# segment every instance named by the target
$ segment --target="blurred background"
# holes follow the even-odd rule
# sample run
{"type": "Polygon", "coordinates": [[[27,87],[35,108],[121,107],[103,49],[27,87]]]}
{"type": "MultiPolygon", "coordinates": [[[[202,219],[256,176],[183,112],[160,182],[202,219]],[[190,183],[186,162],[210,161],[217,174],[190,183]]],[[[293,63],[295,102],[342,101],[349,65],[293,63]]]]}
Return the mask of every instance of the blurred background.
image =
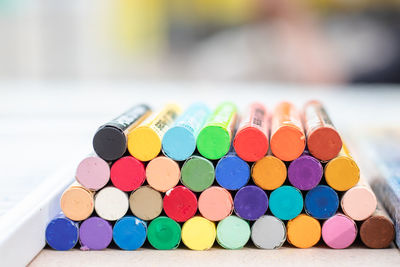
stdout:
{"type": "Polygon", "coordinates": [[[134,80],[147,81],[181,80],[256,81],[291,82],[307,84],[384,83],[400,83],[400,0],[394,0],[178,0],[0,0],[0,79],[4,81],[24,80],[31,81],[80,81],[95,80],[99,81],[134,80]]]}

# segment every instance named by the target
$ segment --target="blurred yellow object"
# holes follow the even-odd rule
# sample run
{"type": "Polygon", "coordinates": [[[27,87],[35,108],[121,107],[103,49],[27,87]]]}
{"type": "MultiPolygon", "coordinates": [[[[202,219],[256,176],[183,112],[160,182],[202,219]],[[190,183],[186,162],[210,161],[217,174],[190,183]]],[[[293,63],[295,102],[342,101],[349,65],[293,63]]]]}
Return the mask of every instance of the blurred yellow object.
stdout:
{"type": "Polygon", "coordinates": [[[199,20],[202,20],[210,23],[225,24],[237,24],[242,23],[252,17],[257,1],[251,0],[194,0],[196,13],[199,20]]]}
{"type": "Polygon", "coordinates": [[[167,26],[166,6],[169,1],[159,0],[117,0],[116,17],[116,30],[119,42],[123,50],[129,51],[135,54],[152,53],[163,49],[166,42],[167,26]]]}

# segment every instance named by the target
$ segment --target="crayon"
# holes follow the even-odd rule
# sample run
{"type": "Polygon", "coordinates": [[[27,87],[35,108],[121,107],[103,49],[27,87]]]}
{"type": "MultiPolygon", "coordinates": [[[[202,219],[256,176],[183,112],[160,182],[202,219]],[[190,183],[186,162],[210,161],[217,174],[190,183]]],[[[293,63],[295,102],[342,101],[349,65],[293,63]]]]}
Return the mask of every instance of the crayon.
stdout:
{"type": "Polygon", "coordinates": [[[318,101],[310,101],[305,105],[303,110],[305,130],[307,138],[307,146],[310,153],[316,158],[323,161],[327,161],[332,159],[337,156],[340,151],[342,147],[342,140],[338,132],[335,128],[325,109],[322,104],[318,101]]]}
{"type": "Polygon", "coordinates": [[[161,216],[152,220],[148,228],[147,234],[147,238],[150,244],[155,248],[159,250],[169,250],[177,248],[179,246],[181,239],[181,228],[179,224],[173,220],[165,216],[161,216]]]}
{"type": "Polygon", "coordinates": [[[79,227],[77,222],[70,220],[61,213],[51,220],[46,227],[45,236],[47,244],[52,248],[57,250],[65,251],[74,248],[78,241],[79,237],[79,227]]]}
{"type": "Polygon", "coordinates": [[[360,229],[360,234],[361,240],[367,247],[371,248],[380,249],[389,247],[393,241],[395,237],[395,230],[393,222],[389,216],[379,203],[376,210],[371,217],[362,222],[360,229]]]}
{"type": "Polygon", "coordinates": [[[189,188],[191,190],[195,192],[199,192],[203,191],[212,185],[214,181],[215,177],[215,172],[213,163],[209,160],[200,156],[195,155],[188,158],[184,163],[181,169],[181,180],[182,184],[189,188]]]}
{"type": "Polygon", "coordinates": [[[274,216],[282,220],[289,220],[294,218],[300,214],[303,208],[303,199],[302,194],[297,188],[290,186],[285,185],[278,188],[273,191],[270,196],[269,205],[270,210],[274,216]]]}
{"type": "Polygon", "coordinates": [[[237,109],[235,105],[228,102],[226,102],[219,105],[213,112],[210,116],[206,123],[200,131],[197,138],[197,148],[199,152],[203,157],[214,160],[219,159],[225,155],[226,155],[229,150],[233,136],[233,132],[236,122],[237,113],[237,109]]]}
{"type": "Polygon", "coordinates": [[[234,208],[236,215],[244,219],[252,221],[256,220],[260,217],[265,214],[268,208],[268,198],[266,193],[260,188],[256,186],[252,185],[247,186],[243,187],[236,193],[234,200],[234,208]]]}
{"type": "Polygon", "coordinates": [[[321,164],[318,160],[311,156],[305,153],[303,155],[296,159],[291,162],[288,168],[288,178],[291,184],[295,187],[301,190],[310,190],[315,187],[319,184],[322,178],[323,174],[323,168],[321,164]]]}
{"type": "Polygon", "coordinates": [[[357,184],[360,178],[360,171],[358,166],[351,156],[350,156],[346,146],[345,147],[344,143],[342,149],[338,155],[338,156],[329,161],[325,166],[324,172],[326,181],[329,186],[338,191],[346,191],[348,190],[357,184]]]}
{"type": "Polygon", "coordinates": [[[393,221],[394,222],[396,237],[395,241],[397,246],[400,247],[400,175],[399,177],[400,169],[400,146],[398,140],[399,135],[398,131],[392,130],[390,131],[385,131],[384,134],[380,133],[379,132],[377,137],[376,134],[364,141],[367,148],[368,162],[373,162],[372,169],[368,171],[372,173],[376,172],[371,178],[371,186],[374,191],[393,221]]]}
{"type": "Polygon", "coordinates": [[[142,186],[132,192],[129,198],[130,210],[132,211],[133,215],[141,219],[146,221],[151,220],[155,218],[161,214],[163,207],[163,201],[162,197],[160,193],[149,186],[142,186]]]}
{"type": "Polygon", "coordinates": [[[383,176],[382,178],[378,178],[373,181],[371,185],[384,205],[395,225],[396,239],[396,245],[399,246],[400,244],[400,215],[399,211],[400,203],[400,196],[399,177],[396,175],[390,174],[392,175],[383,176]]]}
{"type": "Polygon", "coordinates": [[[297,110],[293,104],[286,102],[282,102],[276,106],[272,119],[271,128],[271,132],[270,145],[273,155],[284,161],[291,161],[299,157],[303,153],[306,144],[306,140],[301,121],[300,116],[297,110]]]}
{"type": "Polygon", "coordinates": [[[254,244],[257,248],[264,249],[278,249],[283,245],[286,240],[286,227],[284,223],[279,219],[273,216],[269,215],[263,215],[253,223],[251,230],[251,238],[254,244]]]}
{"type": "Polygon", "coordinates": [[[134,157],[141,161],[148,161],[158,156],[161,150],[162,143],[162,139],[165,133],[170,127],[180,112],[180,108],[176,105],[170,104],[164,107],[159,113],[155,113],[150,116],[128,134],[128,143],[127,145],[129,153],[134,157]]]}
{"type": "Polygon", "coordinates": [[[113,228],[113,239],[115,244],[120,248],[124,250],[135,250],[141,247],[144,243],[146,239],[147,229],[147,224],[143,221],[133,216],[125,216],[116,222],[113,228]]]}
{"type": "Polygon", "coordinates": [[[94,209],[94,201],[93,192],[85,188],[76,182],[74,182],[71,186],[64,191],[61,197],[60,202],[61,209],[66,217],[72,220],[77,221],[85,220],[87,218],[91,215],[94,209]]]}
{"type": "Polygon", "coordinates": [[[216,229],[214,223],[204,218],[199,216],[195,216],[184,223],[182,227],[182,241],[185,245],[187,247],[192,250],[205,250],[210,249],[213,245],[215,241],[216,235],[216,229]]]}
{"type": "Polygon", "coordinates": [[[250,178],[250,168],[247,162],[246,162],[239,157],[237,155],[233,150],[226,155],[221,158],[218,162],[215,169],[215,177],[218,184],[223,187],[229,190],[237,190],[241,188],[247,184],[250,178]]]}
{"type": "Polygon", "coordinates": [[[365,161],[360,161],[360,163],[368,163],[363,166],[364,170],[364,175],[368,175],[368,179],[372,188],[378,199],[387,212],[394,224],[396,237],[395,240],[397,247],[400,247],[400,165],[400,144],[399,140],[400,132],[397,128],[390,127],[392,128],[381,128],[375,131],[367,131],[368,135],[363,135],[357,136],[359,143],[361,153],[357,156],[365,157],[365,161]]]}
{"type": "Polygon", "coordinates": [[[95,156],[89,156],[82,160],[77,167],[75,177],[78,183],[79,183],[86,188],[93,191],[96,191],[104,187],[108,182],[110,178],[110,167],[108,163],[99,157],[95,156]]]}
{"type": "Polygon", "coordinates": [[[344,193],[341,199],[341,206],[344,214],[356,221],[362,221],[366,219],[372,215],[376,209],[377,205],[377,199],[375,194],[367,183],[366,183],[362,178],[359,183],[354,187],[350,188],[349,190],[344,193]]]}
{"type": "Polygon", "coordinates": [[[185,160],[194,153],[196,146],[196,140],[199,133],[201,129],[205,123],[210,113],[209,108],[205,105],[201,103],[197,103],[191,105],[184,113],[177,118],[171,128],[169,128],[163,137],[162,142],[162,149],[164,154],[172,159],[177,161],[181,161],[185,160]]]}
{"type": "Polygon", "coordinates": [[[268,150],[269,142],[268,144],[269,129],[268,116],[267,112],[265,108],[262,104],[258,103],[252,103],[249,107],[246,116],[244,116],[239,126],[234,139],[233,144],[235,150],[239,157],[246,161],[250,162],[254,162],[260,159],[265,156],[268,150]]]}
{"type": "Polygon", "coordinates": [[[107,221],[101,218],[93,216],[87,219],[81,223],[79,231],[79,238],[81,245],[81,250],[100,250],[104,249],[108,247],[112,240],[112,236],[113,230],[111,224],[107,221]]]}
{"type": "Polygon", "coordinates": [[[251,230],[248,222],[236,216],[232,215],[225,218],[218,223],[216,233],[216,239],[219,245],[226,249],[240,249],[245,246],[249,239],[251,234],[251,230]]]}
{"type": "Polygon", "coordinates": [[[271,155],[267,155],[256,162],[252,165],[251,171],[251,175],[253,180],[256,185],[265,190],[273,190],[283,185],[286,179],[287,175],[287,170],[286,166],[280,159],[276,157],[271,155]]]}
{"type": "Polygon", "coordinates": [[[166,192],[163,200],[163,204],[164,210],[167,216],[174,220],[178,222],[184,222],[191,218],[196,214],[197,208],[197,198],[195,194],[187,188],[183,186],[176,186],[166,192]]]}
{"type": "Polygon", "coordinates": [[[322,226],[322,237],[325,244],[332,248],[339,249],[343,249],[349,247],[355,240],[357,236],[357,227],[354,221],[350,218],[345,215],[338,213],[325,221],[322,226]]]}
{"type": "Polygon", "coordinates": [[[173,160],[167,157],[160,156],[153,159],[147,164],[146,169],[146,179],[149,185],[156,190],[161,192],[165,192],[174,187],[178,184],[181,176],[180,166],[173,160]]]}
{"type": "Polygon", "coordinates": [[[95,196],[94,203],[96,212],[98,216],[106,220],[111,221],[115,221],[123,217],[127,212],[129,208],[129,204],[128,197],[127,193],[115,187],[111,186],[107,186],[99,191],[95,196]]]}
{"type": "Polygon", "coordinates": [[[233,200],[231,194],[225,189],[221,187],[217,186],[212,186],[201,193],[198,202],[198,208],[201,215],[205,218],[211,221],[218,221],[222,220],[232,214],[233,208],[233,200]]]}
{"type": "Polygon", "coordinates": [[[135,128],[139,124],[146,118],[150,115],[151,112],[149,106],[141,104],[133,107],[127,111],[116,118],[105,124],[100,127],[95,134],[93,138],[93,146],[94,150],[98,156],[107,161],[112,161],[117,159],[121,157],[125,154],[127,146],[127,137],[131,130],[135,128]]]}
{"type": "Polygon", "coordinates": [[[312,217],[305,214],[300,214],[300,215],[288,221],[287,226],[287,239],[289,243],[296,247],[301,248],[308,248],[312,247],[317,244],[321,237],[321,226],[318,220],[312,217]]]}
{"type": "Polygon", "coordinates": [[[317,219],[327,219],[336,214],[339,206],[339,199],[338,195],[335,190],[328,186],[324,185],[319,185],[307,192],[304,201],[305,210],[307,214],[317,219]]]}
{"type": "Polygon", "coordinates": [[[111,167],[110,174],[111,180],[113,185],[121,190],[126,192],[135,190],[143,184],[146,176],[145,172],[145,168],[142,162],[131,156],[122,157],[116,161],[114,163],[111,167]]]}

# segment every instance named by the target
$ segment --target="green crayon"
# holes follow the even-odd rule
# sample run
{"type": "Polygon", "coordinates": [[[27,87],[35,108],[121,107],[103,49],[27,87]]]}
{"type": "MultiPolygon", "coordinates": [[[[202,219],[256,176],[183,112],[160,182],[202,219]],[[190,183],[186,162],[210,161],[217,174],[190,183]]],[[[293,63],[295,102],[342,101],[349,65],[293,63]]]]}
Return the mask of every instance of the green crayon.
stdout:
{"type": "Polygon", "coordinates": [[[219,159],[225,155],[226,155],[230,147],[237,116],[237,109],[235,105],[228,102],[226,102],[219,105],[210,116],[206,123],[200,132],[197,138],[197,148],[200,154],[206,158],[213,160],[219,159]]]}

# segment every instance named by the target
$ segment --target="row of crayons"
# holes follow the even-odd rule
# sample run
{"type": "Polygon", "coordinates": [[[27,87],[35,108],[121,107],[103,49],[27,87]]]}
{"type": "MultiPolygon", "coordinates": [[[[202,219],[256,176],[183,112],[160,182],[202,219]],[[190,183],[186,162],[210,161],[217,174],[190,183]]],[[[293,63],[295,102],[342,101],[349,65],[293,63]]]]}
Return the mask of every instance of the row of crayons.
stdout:
{"type": "Polygon", "coordinates": [[[136,106],[112,121],[100,127],[94,136],[93,145],[96,155],[89,156],[80,163],[76,172],[77,183],[68,188],[61,197],[61,207],[63,214],[50,222],[46,232],[46,239],[50,246],[56,249],[68,249],[76,245],[79,237],[83,249],[101,249],[107,247],[112,239],[122,249],[138,249],[147,238],[152,246],[159,249],[171,249],[177,246],[181,239],[188,248],[202,250],[211,247],[215,240],[225,248],[236,249],[245,245],[250,238],[257,247],[270,249],[280,247],[286,239],[294,246],[304,248],[314,246],[322,238],[329,247],[344,248],[350,246],[357,237],[357,221],[363,221],[360,228],[361,239],[368,247],[377,248],[386,247],[392,242],[394,234],[393,224],[383,210],[376,210],[377,200],[367,183],[360,181],[360,173],[357,165],[351,157],[322,105],[315,100],[306,104],[301,115],[292,104],[285,102],[278,105],[271,116],[260,103],[252,104],[236,130],[237,113],[235,105],[228,103],[220,104],[212,114],[204,104],[191,105],[180,117],[177,105],[167,105],[161,112],[152,114],[146,105],[136,106]],[[70,230],[71,239],[65,238],[66,224],[70,230]],[[343,214],[337,212],[339,208],[339,195],[341,207],[343,214]],[[128,211],[137,217],[126,216],[128,211]],[[90,217],[94,210],[98,216],[90,217]],[[78,233],[78,221],[82,221],[78,233]],[[201,216],[195,216],[198,209],[201,216]],[[145,221],[151,221],[148,228],[145,221]],[[270,215],[265,215],[269,207],[270,215]],[[254,222],[250,228],[248,221],[254,222]],[[112,221],[117,221],[112,228],[112,221]],[[184,223],[181,230],[180,222],[184,223]],[[214,222],[219,222],[216,228],[214,222]]]}

